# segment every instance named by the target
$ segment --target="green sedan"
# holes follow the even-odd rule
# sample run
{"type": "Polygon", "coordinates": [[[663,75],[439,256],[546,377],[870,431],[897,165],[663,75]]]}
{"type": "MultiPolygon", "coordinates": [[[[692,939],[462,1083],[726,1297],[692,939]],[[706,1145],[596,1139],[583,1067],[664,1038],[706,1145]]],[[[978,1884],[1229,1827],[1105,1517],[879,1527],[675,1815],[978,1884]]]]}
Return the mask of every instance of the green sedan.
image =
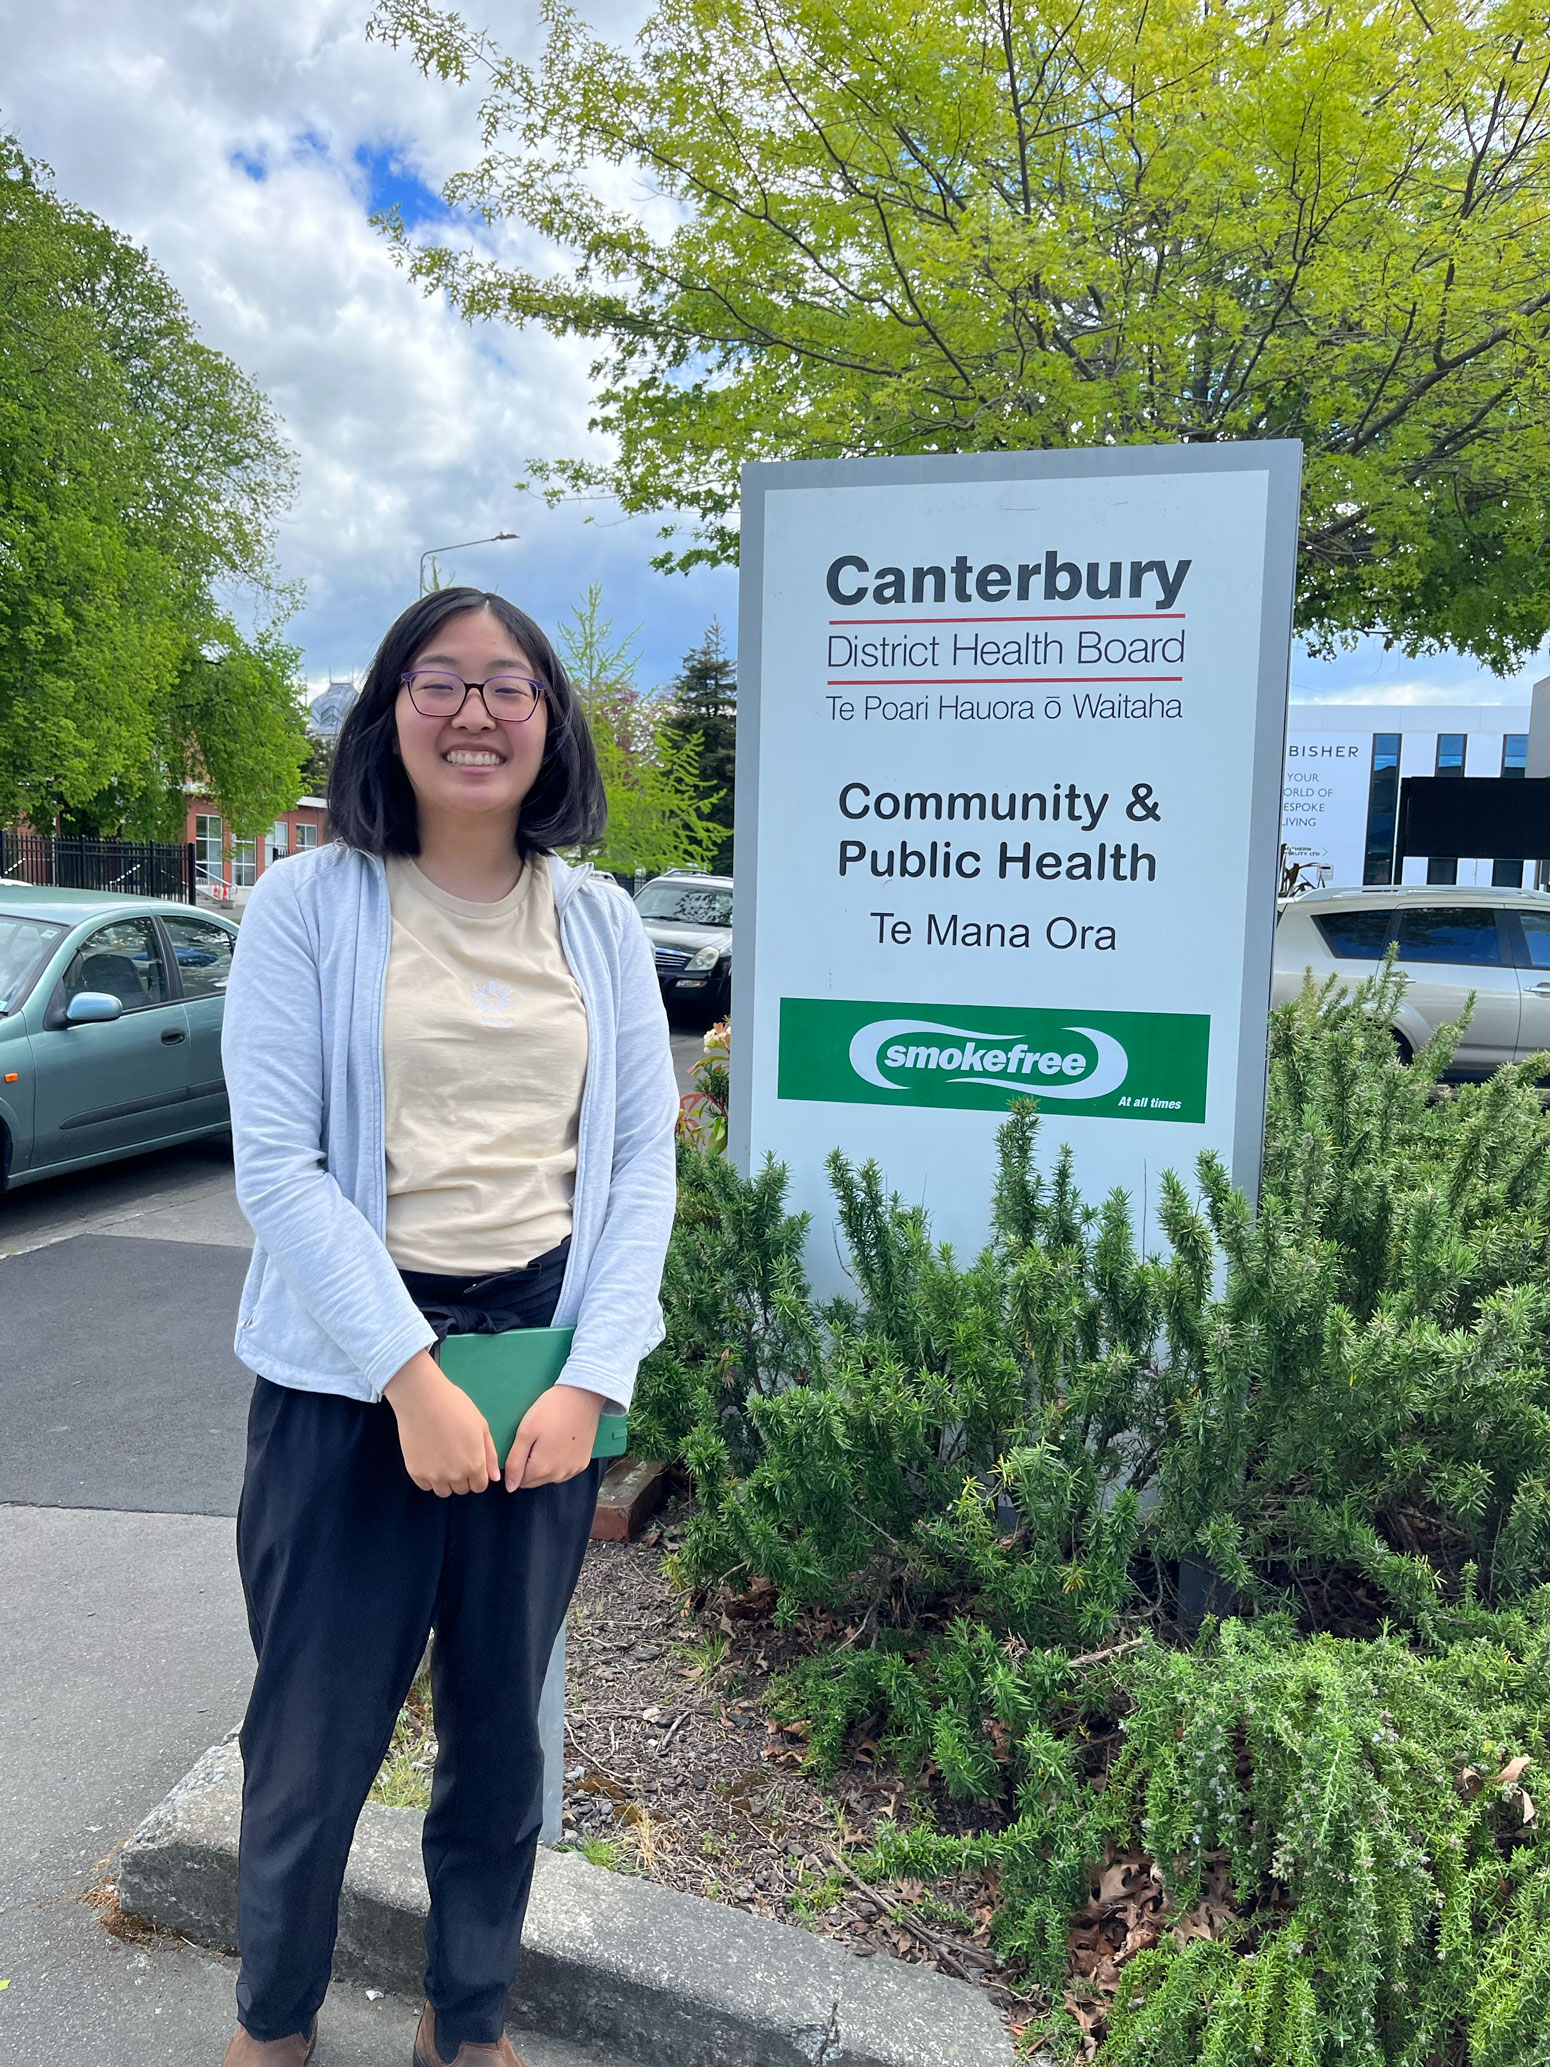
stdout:
{"type": "Polygon", "coordinates": [[[235,925],[185,905],[106,892],[45,888],[0,880],[0,1188],[222,1131],[230,1120],[219,1053],[224,994],[236,935],[235,925]]]}

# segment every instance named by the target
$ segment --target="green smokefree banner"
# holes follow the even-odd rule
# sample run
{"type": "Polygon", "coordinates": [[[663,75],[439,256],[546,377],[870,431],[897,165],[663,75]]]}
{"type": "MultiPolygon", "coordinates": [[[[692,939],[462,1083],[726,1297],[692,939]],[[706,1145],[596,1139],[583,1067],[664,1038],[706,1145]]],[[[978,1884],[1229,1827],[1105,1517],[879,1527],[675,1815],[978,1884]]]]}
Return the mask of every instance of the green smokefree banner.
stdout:
{"type": "Polygon", "coordinates": [[[1047,1112],[1126,1119],[1199,1123],[1205,1118],[1210,1021],[1208,1015],[988,1007],[786,997],[780,1003],[778,1095],[782,1100],[933,1107],[980,1111],[1005,1109],[1015,1097],[1035,1097],[1047,1112]]]}

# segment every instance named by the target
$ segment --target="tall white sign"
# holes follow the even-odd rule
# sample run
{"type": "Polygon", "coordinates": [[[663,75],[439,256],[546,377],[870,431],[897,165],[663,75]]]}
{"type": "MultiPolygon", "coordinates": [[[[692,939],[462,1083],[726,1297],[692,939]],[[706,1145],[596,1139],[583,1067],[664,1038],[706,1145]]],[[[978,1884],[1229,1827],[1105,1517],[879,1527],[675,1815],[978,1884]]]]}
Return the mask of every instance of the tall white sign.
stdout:
{"type": "Polygon", "coordinates": [[[1188,1174],[1201,1148],[1216,1148],[1252,1191],[1260,1153],[1300,454],[1295,443],[1268,443],[749,466],[743,486],[732,1153],[746,1169],[771,1152],[790,1167],[793,1206],[815,1213],[811,1264],[823,1289],[839,1284],[823,1161],[832,1148],[879,1162],[892,1189],[928,1209],[935,1234],[972,1252],[987,1234],[996,1130],[1015,1097],[1039,1100],[1047,1160],[1067,1141],[1089,1199],[1123,1186],[1142,1222],[1163,1168],[1188,1174]]]}

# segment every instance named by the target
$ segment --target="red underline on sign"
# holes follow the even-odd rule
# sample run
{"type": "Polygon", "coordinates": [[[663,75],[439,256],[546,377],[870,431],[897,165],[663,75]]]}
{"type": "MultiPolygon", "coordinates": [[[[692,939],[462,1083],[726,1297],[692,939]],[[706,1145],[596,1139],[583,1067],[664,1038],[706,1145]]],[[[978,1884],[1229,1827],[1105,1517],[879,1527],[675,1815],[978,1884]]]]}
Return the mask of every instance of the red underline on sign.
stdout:
{"type": "Polygon", "coordinates": [[[880,686],[908,686],[926,689],[941,686],[1040,686],[1051,683],[1120,683],[1124,682],[1179,683],[1184,679],[1181,675],[1144,676],[1140,675],[1095,676],[1085,675],[1080,677],[1007,678],[1003,677],[959,678],[869,678],[851,679],[829,678],[825,686],[875,687],[880,686]]]}
{"type": "Polygon", "coordinates": [[[1127,621],[1140,619],[1151,622],[1184,618],[1187,612],[1154,612],[1128,613],[1063,613],[952,617],[927,617],[915,618],[881,617],[834,619],[827,621],[833,626],[856,624],[983,624],[1037,622],[1080,623],[1100,621],[1127,621]]]}

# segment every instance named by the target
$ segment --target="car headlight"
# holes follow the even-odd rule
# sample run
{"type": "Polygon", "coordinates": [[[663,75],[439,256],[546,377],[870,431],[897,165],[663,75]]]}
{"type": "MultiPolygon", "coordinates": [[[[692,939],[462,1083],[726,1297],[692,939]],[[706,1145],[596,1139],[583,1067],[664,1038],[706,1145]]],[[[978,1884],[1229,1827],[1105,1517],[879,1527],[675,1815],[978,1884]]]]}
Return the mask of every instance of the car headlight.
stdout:
{"type": "Polygon", "coordinates": [[[714,969],[719,959],[720,951],[716,946],[712,945],[699,950],[689,961],[687,967],[690,971],[703,972],[714,969]]]}

